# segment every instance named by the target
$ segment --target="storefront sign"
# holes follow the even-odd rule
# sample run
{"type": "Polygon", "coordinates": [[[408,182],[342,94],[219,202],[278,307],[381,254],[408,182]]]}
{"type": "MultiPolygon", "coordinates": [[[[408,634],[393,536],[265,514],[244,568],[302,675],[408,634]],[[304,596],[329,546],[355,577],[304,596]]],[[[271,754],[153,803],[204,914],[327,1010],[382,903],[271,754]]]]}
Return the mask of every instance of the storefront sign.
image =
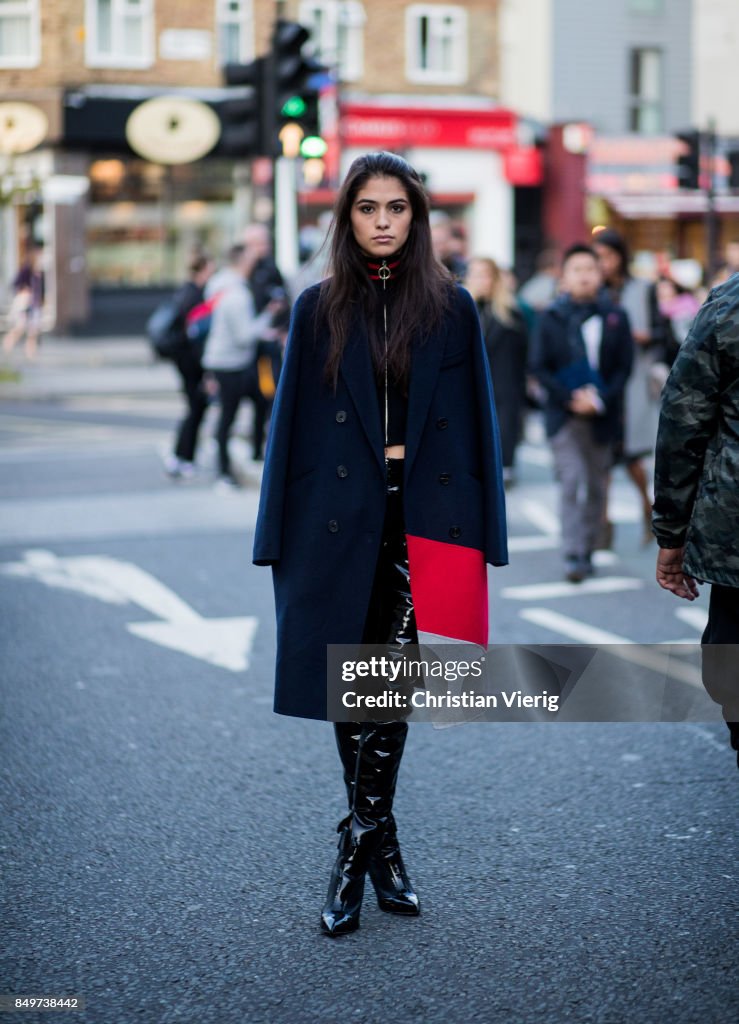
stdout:
{"type": "Polygon", "coordinates": [[[516,145],[516,118],[514,113],[506,109],[484,110],[429,109],[421,108],[386,108],[368,105],[348,104],[342,108],[342,140],[346,146],[399,148],[422,147],[506,150],[516,145]]]}

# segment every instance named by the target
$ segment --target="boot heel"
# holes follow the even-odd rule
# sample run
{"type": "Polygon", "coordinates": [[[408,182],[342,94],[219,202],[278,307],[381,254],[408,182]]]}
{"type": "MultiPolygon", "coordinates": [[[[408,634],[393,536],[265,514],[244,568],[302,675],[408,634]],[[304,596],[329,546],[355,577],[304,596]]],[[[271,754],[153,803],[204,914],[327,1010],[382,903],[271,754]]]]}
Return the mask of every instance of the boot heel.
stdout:
{"type": "Polygon", "coordinates": [[[388,830],[381,846],[370,861],[369,874],[377,897],[378,905],[385,912],[403,915],[416,916],[420,914],[420,901],[409,880],[402,857],[397,838],[394,821],[391,820],[388,830]]]}

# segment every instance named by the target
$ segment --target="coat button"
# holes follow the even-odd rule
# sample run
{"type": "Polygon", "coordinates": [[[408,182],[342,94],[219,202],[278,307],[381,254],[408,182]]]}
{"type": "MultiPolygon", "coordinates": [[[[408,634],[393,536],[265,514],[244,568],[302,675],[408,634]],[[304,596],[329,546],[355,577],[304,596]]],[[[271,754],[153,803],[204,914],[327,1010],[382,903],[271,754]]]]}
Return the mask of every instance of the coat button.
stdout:
{"type": "Polygon", "coordinates": [[[345,410],[337,410],[335,418],[337,423],[344,423],[347,418],[347,414],[345,410]]]}
{"type": "Polygon", "coordinates": [[[438,479],[440,484],[445,485],[449,483],[451,478],[449,473],[441,473],[438,479]]]}
{"type": "Polygon", "coordinates": [[[436,422],[437,429],[442,430],[448,427],[448,418],[439,418],[436,422]]]}
{"type": "Polygon", "coordinates": [[[328,522],[328,528],[329,532],[335,533],[339,531],[339,525],[337,520],[333,519],[328,522]]]}
{"type": "Polygon", "coordinates": [[[460,537],[462,532],[460,527],[455,525],[455,526],[450,527],[449,532],[450,537],[455,539],[460,537]]]}
{"type": "Polygon", "coordinates": [[[337,474],[339,478],[344,478],[348,476],[348,471],[347,467],[343,465],[339,465],[336,470],[337,474]]]}

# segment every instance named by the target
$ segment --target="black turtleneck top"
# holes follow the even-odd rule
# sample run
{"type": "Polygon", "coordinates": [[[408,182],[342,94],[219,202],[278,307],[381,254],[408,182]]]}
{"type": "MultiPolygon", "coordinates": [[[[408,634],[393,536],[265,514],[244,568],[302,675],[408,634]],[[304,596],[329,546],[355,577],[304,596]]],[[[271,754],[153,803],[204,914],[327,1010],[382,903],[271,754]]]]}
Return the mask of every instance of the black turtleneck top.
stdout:
{"type": "MultiPolygon", "coordinates": [[[[376,382],[378,403],[385,446],[405,444],[408,399],[406,391],[394,378],[392,372],[388,372],[387,434],[385,434],[385,375],[383,371],[376,382]]],[[[399,267],[399,261],[391,258],[387,260],[369,260],[367,264],[370,278],[378,294],[378,318],[377,328],[379,337],[384,339],[383,301],[386,306],[389,328],[392,314],[394,277],[399,267]],[[384,263],[390,270],[390,276],[383,282],[379,272],[384,263]]]]}

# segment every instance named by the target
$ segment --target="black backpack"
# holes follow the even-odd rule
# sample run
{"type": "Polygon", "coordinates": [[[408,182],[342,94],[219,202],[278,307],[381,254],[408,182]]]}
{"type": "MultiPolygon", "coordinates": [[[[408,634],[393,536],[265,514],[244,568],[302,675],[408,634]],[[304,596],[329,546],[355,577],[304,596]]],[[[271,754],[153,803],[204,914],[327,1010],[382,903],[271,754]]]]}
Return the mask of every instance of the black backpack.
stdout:
{"type": "Polygon", "coordinates": [[[180,304],[176,296],[161,303],[150,316],[146,324],[146,333],[154,352],[159,358],[168,359],[173,359],[178,349],[182,347],[181,313],[180,304]]]}

